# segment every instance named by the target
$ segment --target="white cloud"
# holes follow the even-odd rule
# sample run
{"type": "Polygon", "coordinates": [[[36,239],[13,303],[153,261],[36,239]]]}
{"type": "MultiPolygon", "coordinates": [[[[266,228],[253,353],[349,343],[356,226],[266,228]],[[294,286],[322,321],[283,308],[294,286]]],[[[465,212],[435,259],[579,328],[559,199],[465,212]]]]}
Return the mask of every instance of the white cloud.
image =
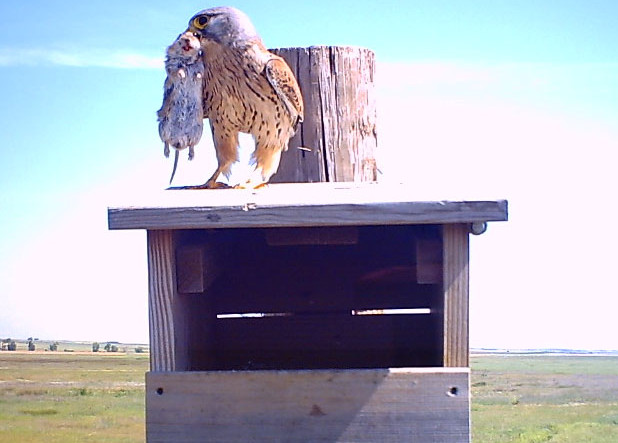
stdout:
{"type": "Polygon", "coordinates": [[[30,66],[53,65],[76,67],[96,67],[120,69],[161,69],[163,65],[163,57],[143,54],[129,50],[106,50],[102,49],[86,50],[81,49],[75,50],[27,48],[23,49],[17,48],[0,48],[0,66],[30,66]]]}

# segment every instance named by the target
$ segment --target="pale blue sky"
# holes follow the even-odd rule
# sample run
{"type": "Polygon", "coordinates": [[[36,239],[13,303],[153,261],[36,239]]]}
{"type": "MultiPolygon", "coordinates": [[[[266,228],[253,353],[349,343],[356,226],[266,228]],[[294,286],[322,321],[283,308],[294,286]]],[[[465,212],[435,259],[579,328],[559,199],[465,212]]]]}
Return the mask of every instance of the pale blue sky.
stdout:
{"type": "MultiPolygon", "coordinates": [[[[618,237],[614,230],[615,154],[618,143],[618,2],[611,1],[491,1],[386,1],[304,2],[285,8],[286,3],[237,1],[233,4],[249,14],[268,47],[306,46],[323,44],[364,46],[375,50],[378,62],[379,158],[383,181],[402,182],[419,191],[419,198],[508,198],[511,203],[511,222],[492,225],[486,234],[472,240],[472,346],[527,347],[618,348],[613,316],[618,304],[613,278],[618,237]]],[[[145,245],[143,232],[107,232],[106,206],[137,193],[164,188],[172,166],[163,158],[155,114],[161,103],[164,74],[161,63],[165,47],[183,30],[192,14],[213,4],[194,1],[36,1],[0,3],[0,233],[0,336],[137,341],[147,340],[145,245]],[[114,333],[104,313],[113,311],[114,333]]],[[[211,171],[202,163],[213,160],[206,139],[196,152],[196,162],[179,164],[179,181],[205,180],[211,171]]]]}

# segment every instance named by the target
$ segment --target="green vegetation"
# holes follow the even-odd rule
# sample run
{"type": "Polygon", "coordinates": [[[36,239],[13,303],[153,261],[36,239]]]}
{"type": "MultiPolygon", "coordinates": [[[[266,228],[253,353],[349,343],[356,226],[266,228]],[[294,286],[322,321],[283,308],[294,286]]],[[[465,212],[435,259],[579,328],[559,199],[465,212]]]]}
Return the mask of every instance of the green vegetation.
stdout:
{"type": "Polygon", "coordinates": [[[54,353],[39,351],[35,352],[0,352],[0,442],[80,442],[85,441],[108,442],[141,442],[145,440],[144,423],[144,374],[148,369],[148,354],[74,353],[54,353]]]}
{"type": "Polygon", "coordinates": [[[471,380],[473,400],[472,407],[473,441],[478,442],[618,442],[618,357],[612,356],[495,356],[473,356],[471,363],[473,371],[471,380]]]}
{"type": "MultiPolygon", "coordinates": [[[[69,353],[43,351],[48,348],[40,343],[35,352],[27,352],[27,346],[20,347],[21,352],[0,352],[0,442],[140,442],[144,442],[144,374],[148,369],[148,353],[92,352],[92,344],[61,343],[61,347],[70,347],[76,351],[69,353]]],[[[618,442],[618,357],[576,356],[510,356],[485,355],[472,357],[472,417],[474,442],[618,442]]],[[[136,346],[119,345],[120,349],[134,351],[136,346]]]]}

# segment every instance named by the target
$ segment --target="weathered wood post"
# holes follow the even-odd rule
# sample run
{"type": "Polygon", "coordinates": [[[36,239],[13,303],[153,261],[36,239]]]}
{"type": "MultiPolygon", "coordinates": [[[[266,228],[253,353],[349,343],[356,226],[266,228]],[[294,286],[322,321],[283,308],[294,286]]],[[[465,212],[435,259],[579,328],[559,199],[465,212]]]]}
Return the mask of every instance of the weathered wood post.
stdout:
{"type": "Polygon", "coordinates": [[[271,50],[286,60],[295,74],[302,92],[305,104],[305,119],[298,132],[290,142],[289,150],[283,154],[279,170],[271,181],[280,183],[289,182],[333,182],[352,181],[357,182],[376,181],[377,175],[375,152],[377,146],[376,113],[376,99],[374,89],[375,57],[372,51],[364,48],[350,47],[316,46],[307,48],[287,48],[271,50]]]}

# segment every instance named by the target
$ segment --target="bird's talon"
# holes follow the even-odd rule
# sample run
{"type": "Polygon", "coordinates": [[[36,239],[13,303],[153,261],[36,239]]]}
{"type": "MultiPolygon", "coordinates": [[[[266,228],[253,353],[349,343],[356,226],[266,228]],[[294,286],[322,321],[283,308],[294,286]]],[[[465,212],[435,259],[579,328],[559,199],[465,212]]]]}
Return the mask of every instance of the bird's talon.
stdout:
{"type": "Polygon", "coordinates": [[[171,186],[166,189],[170,190],[193,190],[216,189],[229,189],[233,188],[225,183],[217,182],[212,183],[208,182],[201,185],[189,185],[185,186],[171,187],[171,186]]]}
{"type": "Polygon", "coordinates": [[[207,182],[206,184],[202,185],[204,189],[228,189],[233,188],[229,185],[221,182],[207,182]]]}

